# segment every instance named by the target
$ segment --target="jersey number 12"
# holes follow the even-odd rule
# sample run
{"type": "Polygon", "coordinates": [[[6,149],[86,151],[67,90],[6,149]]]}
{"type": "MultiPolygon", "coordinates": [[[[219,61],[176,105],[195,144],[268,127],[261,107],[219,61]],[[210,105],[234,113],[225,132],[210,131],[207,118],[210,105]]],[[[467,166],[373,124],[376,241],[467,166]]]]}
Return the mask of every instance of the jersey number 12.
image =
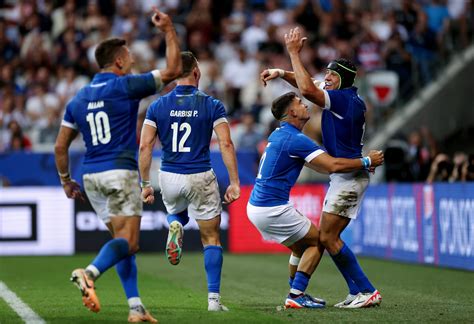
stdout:
{"type": "Polygon", "coordinates": [[[110,126],[109,119],[107,113],[103,111],[100,111],[95,114],[95,117],[93,112],[87,114],[86,119],[89,124],[91,132],[92,143],[95,147],[99,144],[105,144],[109,143],[111,139],[110,126]]]}
{"type": "Polygon", "coordinates": [[[184,146],[186,141],[188,138],[191,132],[191,126],[190,124],[185,122],[185,123],[180,124],[177,122],[171,123],[171,127],[173,131],[172,142],[172,152],[190,152],[192,148],[184,146]],[[184,133],[178,143],[178,133],[181,133],[179,132],[184,132],[184,133]]]}

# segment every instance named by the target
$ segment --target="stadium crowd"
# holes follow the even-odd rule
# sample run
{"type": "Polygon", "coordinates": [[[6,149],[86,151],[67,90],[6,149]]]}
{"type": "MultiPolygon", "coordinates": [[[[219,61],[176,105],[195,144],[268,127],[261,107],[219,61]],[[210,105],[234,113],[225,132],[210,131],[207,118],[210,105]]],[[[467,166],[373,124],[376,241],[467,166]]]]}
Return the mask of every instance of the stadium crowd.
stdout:
{"type": "MultiPolygon", "coordinates": [[[[265,68],[276,66],[291,70],[291,65],[284,44],[284,34],[291,28],[299,26],[309,38],[302,54],[305,66],[316,79],[323,79],[326,64],[337,57],[348,57],[358,64],[357,84],[362,95],[367,95],[367,76],[376,71],[391,71],[397,76],[398,98],[387,107],[378,106],[377,102],[366,100],[368,105],[367,122],[368,136],[375,130],[380,121],[392,113],[397,105],[407,101],[420,88],[432,80],[437,67],[448,60],[451,54],[468,46],[472,39],[473,7],[471,0],[279,0],[228,0],[222,1],[200,0],[114,0],[30,0],[10,1],[0,1],[0,152],[23,150],[51,150],[64,112],[65,103],[99,70],[94,61],[95,44],[110,37],[121,37],[126,39],[136,59],[135,71],[140,72],[163,66],[165,46],[163,35],[152,28],[148,18],[153,4],[171,15],[180,39],[182,49],[194,52],[199,60],[202,73],[200,88],[224,102],[231,120],[233,138],[237,148],[261,151],[266,137],[276,126],[270,111],[270,102],[284,91],[292,90],[284,81],[278,80],[265,88],[260,84],[259,73],[265,68]]],[[[431,161],[438,166],[443,164],[432,150],[425,158],[413,158],[415,179],[423,181],[429,177],[431,161]]],[[[312,118],[304,131],[316,140],[320,140],[320,111],[314,108],[312,118]]],[[[143,120],[146,109],[154,97],[141,101],[139,125],[143,120]]],[[[456,154],[453,164],[457,165],[461,158],[456,154]]],[[[164,89],[163,93],[172,90],[172,85],[164,89]]],[[[472,160],[465,156],[464,163],[472,160]]]]}

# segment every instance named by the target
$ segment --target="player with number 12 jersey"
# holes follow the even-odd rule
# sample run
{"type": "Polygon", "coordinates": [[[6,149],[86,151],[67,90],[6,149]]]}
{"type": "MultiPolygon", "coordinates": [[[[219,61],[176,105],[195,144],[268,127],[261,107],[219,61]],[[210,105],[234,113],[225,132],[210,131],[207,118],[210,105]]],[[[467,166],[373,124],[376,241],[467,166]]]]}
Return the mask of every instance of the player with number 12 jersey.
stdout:
{"type": "Polygon", "coordinates": [[[174,173],[189,174],[204,172],[211,169],[209,146],[214,126],[227,121],[225,108],[220,101],[202,92],[198,88],[188,85],[178,85],[173,91],[153,103],[148,109],[144,123],[157,128],[157,134],[162,144],[163,152],[161,170],[174,173]]]}

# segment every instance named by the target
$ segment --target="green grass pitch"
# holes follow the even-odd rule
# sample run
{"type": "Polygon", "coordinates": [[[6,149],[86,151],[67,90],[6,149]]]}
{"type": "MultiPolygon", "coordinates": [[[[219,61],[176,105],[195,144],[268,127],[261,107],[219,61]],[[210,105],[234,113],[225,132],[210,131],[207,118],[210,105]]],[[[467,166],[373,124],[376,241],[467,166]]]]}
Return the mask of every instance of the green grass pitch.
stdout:
{"type": "MultiPolygon", "coordinates": [[[[162,323],[275,323],[292,322],[305,323],[376,322],[388,323],[411,322],[474,323],[474,273],[362,258],[360,262],[370,279],[382,293],[383,299],[382,305],[376,308],[353,310],[335,309],[332,305],[344,298],[347,293],[345,283],[330,259],[325,255],[308,288],[309,293],[326,299],[330,306],[319,310],[293,310],[277,311],[276,306],[282,305],[288,290],[287,275],[288,255],[225,255],[221,288],[222,302],[230,308],[230,312],[213,313],[207,312],[207,291],[202,253],[185,253],[179,266],[170,265],[163,254],[139,254],[137,258],[139,270],[139,286],[142,299],[149,310],[162,323]]],[[[69,281],[70,271],[77,267],[85,267],[94,255],[78,255],[69,257],[1,257],[0,262],[0,279],[39,315],[48,323],[126,323],[129,310],[116,273],[112,269],[97,281],[97,292],[103,309],[97,314],[89,312],[82,305],[79,291],[69,281]]],[[[22,323],[20,318],[0,297],[0,323],[22,323]]]]}

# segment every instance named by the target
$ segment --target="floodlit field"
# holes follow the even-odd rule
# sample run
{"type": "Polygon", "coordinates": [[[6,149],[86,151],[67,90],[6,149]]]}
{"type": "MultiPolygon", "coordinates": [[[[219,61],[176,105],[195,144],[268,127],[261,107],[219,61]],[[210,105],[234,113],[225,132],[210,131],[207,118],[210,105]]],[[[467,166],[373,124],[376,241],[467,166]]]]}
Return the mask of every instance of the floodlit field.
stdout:
{"type": "MultiPolygon", "coordinates": [[[[469,272],[412,265],[369,259],[361,259],[361,264],[383,296],[382,306],[376,308],[355,310],[342,310],[331,307],[347,294],[345,283],[327,254],[313,277],[307,292],[326,299],[330,306],[321,310],[295,310],[277,311],[276,306],[282,305],[288,289],[287,278],[287,255],[225,255],[221,292],[223,303],[231,309],[228,313],[207,313],[207,293],[202,255],[197,253],[184,254],[181,265],[171,267],[163,254],[142,254],[138,256],[140,290],[144,303],[161,323],[263,323],[294,322],[298,323],[371,322],[441,322],[472,323],[474,319],[473,293],[474,285],[474,274],[469,272]]],[[[115,270],[108,271],[97,283],[97,290],[102,306],[101,312],[97,314],[90,313],[82,305],[79,291],[68,281],[72,268],[87,265],[93,255],[80,255],[71,257],[1,257],[0,262],[0,280],[37,314],[47,322],[60,323],[126,323],[128,308],[115,270]]],[[[4,300],[0,298],[0,323],[22,323],[21,319],[4,300]]]]}

